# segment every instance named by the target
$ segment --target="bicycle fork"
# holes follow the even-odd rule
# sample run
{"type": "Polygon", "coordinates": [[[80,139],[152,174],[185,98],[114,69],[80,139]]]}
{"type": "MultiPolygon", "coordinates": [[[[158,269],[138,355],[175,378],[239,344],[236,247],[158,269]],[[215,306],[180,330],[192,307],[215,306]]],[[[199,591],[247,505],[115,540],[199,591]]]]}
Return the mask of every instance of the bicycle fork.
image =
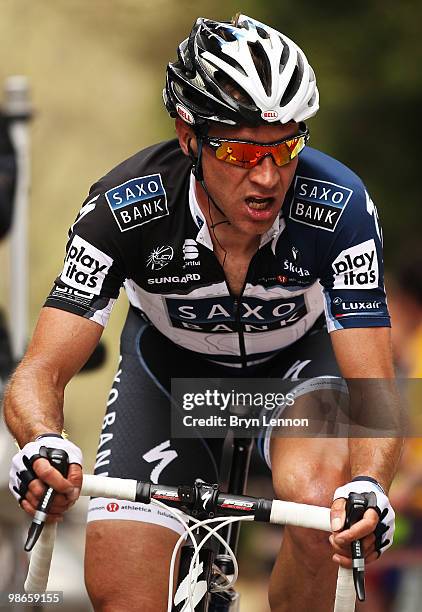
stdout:
{"type": "MultiPolygon", "coordinates": [[[[208,612],[212,594],[209,591],[209,586],[212,582],[213,566],[218,550],[218,544],[212,537],[204,545],[198,555],[199,561],[198,567],[194,569],[193,576],[192,592],[195,612],[208,612]]],[[[189,572],[191,561],[195,552],[194,546],[190,540],[182,547],[180,561],[177,588],[174,598],[173,612],[186,612],[191,610],[189,603],[189,572]]],[[[192,532],[198,545],[207,534],[207,531],[203,528],[199,528],[192,532]]]]}
{"type": "MultiPolygon", "coordinates": [[[[211,538],[205,543],[198,556],[199,560],[198,568],[194,569],[193,576],[192,593],[195,612],[238,612],[240,596],[234,589],[228,588],[218,592],[212,592],[213,586],[218,585],[224,586],[226,582],[226,576],[233,574],[233,566],[229,555],[218,554],[220,544],[215,538],[211,538]]],[[[190,612],[188,589],[188,583],[190,564],[195,551],[193,543],[188,541],[182,548],[177,589],[174,598],[173,612],[190,612]]],[[[198,528],[194,533],[195,539],[199,544],[208,532],[203,528],[198,528]]]]}

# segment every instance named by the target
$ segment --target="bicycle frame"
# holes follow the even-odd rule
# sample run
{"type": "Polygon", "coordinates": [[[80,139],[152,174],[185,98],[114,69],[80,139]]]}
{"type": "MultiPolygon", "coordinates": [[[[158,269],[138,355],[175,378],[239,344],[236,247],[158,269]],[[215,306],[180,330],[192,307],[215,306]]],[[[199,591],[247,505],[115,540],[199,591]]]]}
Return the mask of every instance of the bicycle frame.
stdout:
{"type": "MultiPolygon", "coordinates": [[[[252,438],[235,438],[233,440],[233,451],[231,457],[228,488],[228,493],[242,496],[245,492],[249,471],[249,466],[253,442],[252,438]]],[[[203,567],[201,575],[208,585],[212,582],[214,565],[224,574],[229,573],[228,562],[220,544],[210,541],[206,546],[199,560],[203,567]]],[[[207,592],[195,608],[195,612],[234,612],[240,596],[232,589],[223,594],[210,593],[208,587],[207,592]]],[[[178,577],[176,593],[184,590],[184,585],[189,574],[191,559],[194,553],[194,546],[190,543],[186,543],[182,549],[178,577]]],[[[222,536],[236,555],[237,551],[240,529],[240,523],[236,522],[228,525],[222,532],[222,536]]],[[[174,605],[174,612],[181,612],[185,605],[185,599],[174,605]]],[[[195,532],[199,543],[205,536],[204,529],[195,532]]]]}

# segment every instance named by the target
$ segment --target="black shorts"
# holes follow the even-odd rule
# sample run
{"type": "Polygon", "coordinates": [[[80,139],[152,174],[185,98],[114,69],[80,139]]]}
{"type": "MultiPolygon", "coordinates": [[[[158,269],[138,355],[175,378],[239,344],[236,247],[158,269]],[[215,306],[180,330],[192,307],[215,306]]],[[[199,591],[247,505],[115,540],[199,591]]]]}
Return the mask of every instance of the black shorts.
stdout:
{"type": "MultiPolygon", "coordinates": [[[[248,368],[240,374],[238,369],[210,363],[187,350],[179,347],[162,335],[135,310],[130,308],[121,338],[121,354],[118,369],[110,393],[101,433],[94,474],[128,478],[164,484],[191,484],[197,477],[209,482],[219,482],[224,440],[219,438],[205,439],[198,432],[196,437],[187,439],[172,438],[170,430],[170,416],[171,404],[170,391],[171,378],[230,378],[244,376],[261,378],[306,379],[328,376],[339,379],[340,375],[323,318],[319,319],[310,331],[297,342],[283,350],[270,360],[258,366],[248,368]]],[[[162,525],[181,533],[182,529],[177,521],[168,513],[148,505],[95,498],[90,503],[87,520],[118,519],[138,520],[162,525]]],[[[258,440],[259,451],[268,463],[269,432],[258,440]]]]}

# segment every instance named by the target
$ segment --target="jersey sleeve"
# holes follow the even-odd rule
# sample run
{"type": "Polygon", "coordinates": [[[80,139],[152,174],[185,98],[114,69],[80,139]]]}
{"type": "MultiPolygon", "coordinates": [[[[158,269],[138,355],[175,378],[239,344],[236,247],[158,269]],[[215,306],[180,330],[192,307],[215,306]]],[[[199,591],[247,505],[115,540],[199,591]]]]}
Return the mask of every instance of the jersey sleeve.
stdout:
{"type": "Polygon", "coordinates": [[[332,241],[324,246],[322,251],[326,253],[323,260],[320,281],[324,289],[325,313],[329,332],[340,329],[374,327],[390,327],[390,320],[385,293],[382,246],[382,233],[376,207],[361,182],[354,186],[352,198],[343,212],[338,228],[332,236],[332,241]]]}
{"type": "Polygon", "coordinates": [[[126,275],[122,236],[117,227],[105,197],[105,189],[100,181],[91,188],[90,192],[69,232],[64,264],[44,305],[68,311],[94,321],[105,327],[126,275]]]}

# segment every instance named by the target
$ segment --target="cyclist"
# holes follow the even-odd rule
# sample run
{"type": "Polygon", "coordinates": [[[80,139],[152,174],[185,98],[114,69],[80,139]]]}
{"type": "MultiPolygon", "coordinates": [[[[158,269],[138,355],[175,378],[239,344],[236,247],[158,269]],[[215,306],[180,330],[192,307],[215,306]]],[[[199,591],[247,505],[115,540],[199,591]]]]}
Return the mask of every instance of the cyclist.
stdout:
{"type": "MultiPolygon", "coordinates": [[[[229,23],[199,18],[178,50],[178,61],[168,64],[164,102],[176,125],[177,139],[151,146],[131,157],[94,184],[70,232],[64,267],[46,302],[27,353],[10,384],[6,401],[6,419],[22,450],[14,458],[10,483],[24,510],[33,514],[45,482],[57,490],[51,519],[59,518],[79,494],[82,470],[81,450],[62,437],[64,388],[97,344],[121,285],[125,285],[131,308],[121,337],[121,358],[108,403],[98,451],[95,473],[168,483],[189,482],[196,477],[216,481],[223,440],[216,439],[176,439],[170,434],[170,378],[175,377],[266,377],[292,379],[328,376],[392,378],[389,319],[383,286],[381,237],[376,210],[360,179],[351,170],[319,151],[307,147],[308,129],[304,122],[317,113],[319,101],[314,72],[300,48],[282,33],[241,14],[229,23]],[[63,479],[39,453],[42,446],[66,448],[71,464],[68,479],[63,479]],[[326,324],[321,320],[325,302],[326,324]]],[[[365,557],[370,563],[391,543],[395,517],[386,495],[397,465],[401,446],[400,439],[287,439],[266,435],[262,438],[262,451],[271,467],[276,494],[283,499],[332,506],[331,546],[325,537],[288,527],[271,579],[269,597],[272,610],[327,610],[333,597],[336,562],[350,567],[350,541],[362,537],[365,557]],[[345,499],[350,491],[375,493],[376,503],[352,529],[343,531],[345,499]]],[[[96,610],[152,610],[165,609],[169,559],[180,527],[168,514],[141,505],[92,499],[90,504],[86,556],[86,584],[96,610]]],[[[298,398],[306,405],[307,393],[298,398]]]]}

